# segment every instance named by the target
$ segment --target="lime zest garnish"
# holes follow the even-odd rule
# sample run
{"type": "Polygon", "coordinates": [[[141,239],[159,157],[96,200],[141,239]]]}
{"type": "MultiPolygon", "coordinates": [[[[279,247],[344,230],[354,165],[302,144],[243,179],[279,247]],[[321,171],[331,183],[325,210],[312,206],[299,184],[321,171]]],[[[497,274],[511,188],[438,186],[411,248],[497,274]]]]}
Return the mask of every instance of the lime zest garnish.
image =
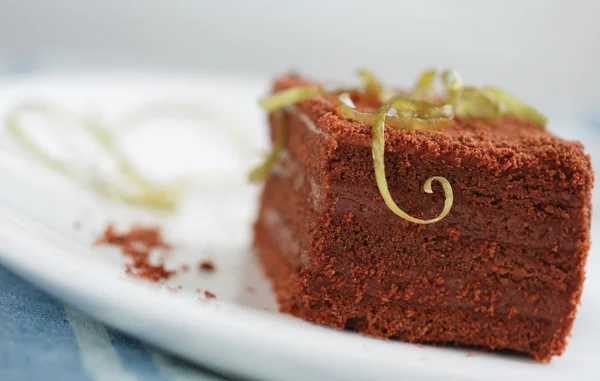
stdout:
{"type": "Polygon", "coordinates": [[[63,162],[50,155],[43,147],[35,143],[34,139],[19,125],[19,115],[24,112],[31,111],[48,114],[56,119],[72,121],[70,114],[64,114],[60,108],[53,107],[53,105],[38,103],[34,101],[30,101],[22,104],[7,113],[6,120],[7,131],[15,138],[20,145],[34,156],[40,159],[50,167],[60,172],[65,174],[69,172],[68,166],[63,162]]]}
{"type": "Polygon", "coordinates": [[[6,118],[7,130],[20,145],[25,150],[38,160],[78,183],[106,196],[114,198],[130,204],[142,205],[159,209],[171,210],[175,207],[178,200],[185,189],[185,184],[181,181],[162,186],[156,185],[142,176],[131,164],[118,145],[116,137],[98,121],[80,116],[50,101],[38,100],[30,100],[19,104],[8,112],[6,118]],[[53,119],[62,128],[76,128],[88,134],[117,164],[120,176],[129,183],[130,190],[126,190],[122,182],[102,179],[89,174],[84,176],[74,171],[72,166],[65,160],[60,160],[49,153],[28,134],[21,124],[21,115],[31,112],[53,119]]]}
{"type": "Polygon", "coordinates": [[[462,79],[459,73],[455,71],[450,69],[445,69],[441,74],[442,83],[444,86],[448,94],[455,92],[463,88],[463,84],[462,79]]]}
{"type": "Polygon", "coordinates": [[[392,106],[393,107],[399,110],[427,111],[437,106],[436,104],[416,99],[412,97],[401,95],[395,95],[395,100],[392,106]]]}
{"type": "Polygon", "coordinates": [[[528,119],[536,123],[541,126],[545,126],[547,122],[547,117],[543,114],[517,97],[506,91],[497,87],[485,86],[481,90],[484,94],[496,103],[500,105],[500,111],[503,113],[509,114],[528,119]]]}
{"type": "Polygon", "coordinates": [[[364,69],[358,69],[357,74],[363,82],[363,96],[366,102],[373,103],[379,103],[381,100],[381,95],[384,91],[384,87],[381,82],[371,71],[364,69]]]}
{"type": "Polygon", "coordinates": [[[366,69],[357,69],[357,74],[363,82],[362,90],[363,94],[363,97],[367,103],[377,103],[384,102],[395,95],[395,92],[384,87],[382,83],[375,74],[370,71],[366,69]]]}
{"type": "Polygon", "coordinates": [[[542,127],[546,126],[547,120],[546,116],[514,95],[500,88],[489,86],[485,86],[481,88],[469,87],[463,87],[462,81],[457,72],[447,69],[442,74],[442,81],[447,93],[445,101],[451,104],[455,107],[456,114],[462,116],[469,116],[490,119],[494,119],[503,114],[508,114],[531,120],[542,127]]]}
{"type": "Polygon", "coordinates": [[[474,87],[464,87],[458,91],[458,93],[452,104],[456,110],[456,114],[465,117],[474,117],[486,119],[495,119],[502,114],[501,106],[481,90],[474,87]]]}
{"type": "Polygon", "coordinates": [[[338,96],[338,101],[336,106],[336,110],[339,115],[346,119],[353,120],[358,122],[370,124],[371,125],[374,121],[374,115],[369,112],[364,112],[357,110],[348,93],[343,93],[338,96]]]}
{"type": "Polygon", "coordinates": [[[430,69],[425,71],[420,75],[412,89],[411,94],[413,98],[417,99],[428,100],[434,98],[435,94],[434,86],[437,75],[437,70],[433,69],[430,69]]]}
{"type": "Polygon", "coordinates": [[[279,156],[280,152],[284,149],[287,144],[288,134],[288,126],[285,114],[284,114],[283,110],[275,110],[273,113],[274,118],[276,119],[276,123],[279,127],[279,135],[273,149],[265,158],[261,164],[252,169],[248,176],[248,181],[253,182],[264,180],[270,172],[273,165],[279,156]]]}
{"type": "Polygon", "coordinates": [[[385,150],[384,133],[387,113],[394,103],[397,97],[393,97],[382,105],[375,114],[375,121],[372,128],[372,153],[374,162],[375,174],[378,188],[386,204],[390,210],[400,217],[410,222],[418,224],[430,224],[442,220],[449,212],[453,203],[453,193],[451,185],[446,178],[438,176],[429,177],[424,185],[424,191],[427,193],[432,193],[432,182],[437,181],[442,185],[445,196],[445,202],[443,211],[435,218],[428,220],[419,219],[411,216],[398,207],[390,193],[385,174],[384,154],[385,150]]]}
{"type": "Polygon", "coordinates": [[[293,87],[277,92],[266,98],[260,99],[259,103],[262,108],[268,111],[276,110],[286,106],[298,103],[304,100],[309,99],[316,95],[321,91],[318,87],[312,86],[296,86],[298,87],[293,87]]]}
{"type": "MultiPolygon", "coordinates": [[[[388,113],[385,123],[390,127],[396,129],[431,130],[449,127],[452,125],[454,118],[452,106],[448,105],[436,105],[402,96],[395,96],[394,101],[389,110],[393,112],[392,114],[388,113]]],[[[343,118],[367,124],[372,126],[375,121],[375,114],[368,112],[359,111],[354,106],[347,93],[343,93],[338,98],[338,102],[336,106],[336,110],[343,118]]]]}
{"type": "Polygon", "coordinates": [[[467,117],[477,117],[487,119],[494,119],[501,115],[501,108],[494,100],[489,97],[481,90],[475,87],[464,87],[460,75],[455,71],[447,69],[442,72],[441,78],[446,91],[445,103],[452,104],[455,109],[456,115],[467,117]]]}
{"type": "Polygon", "coordinates": [[[279,137],[272,151],[264,158],[263,162],[252,169],[248,176],[248,181],[253,182],[259,181],[265,179],[270,172],[272,166],[277,159],[280,153],[285,147],[287,143],[288,128],[286,118],[282,108],[289,106],[311,98],[317,94],[321,93],[321,89],[315,86],[297,86],[277,92],[268,97],[259,100],[260,106],[266,110],[271,111],[277,120],[280,127],[279,137]]]}

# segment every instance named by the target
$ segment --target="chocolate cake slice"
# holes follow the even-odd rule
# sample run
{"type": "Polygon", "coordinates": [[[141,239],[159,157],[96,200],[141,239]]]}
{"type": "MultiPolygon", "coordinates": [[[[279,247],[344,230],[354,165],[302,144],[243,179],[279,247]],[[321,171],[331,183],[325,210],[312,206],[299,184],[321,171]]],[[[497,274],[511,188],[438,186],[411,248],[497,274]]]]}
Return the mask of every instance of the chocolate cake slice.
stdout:
{"type": "MultiPolygon", "coordinates": [[[[444,209],[445,196],[439,183],[434,182],[431,194],[423,192],[423,185],[430,176],[442,176],[452,185],[453,203],[448,215],[433,224],[417,224],[398,217],[387,206],[377,185],[372,150],[372,125],[342,117],[336,109],[336,95],[319,93],[282,109],[283,119],[271,112],[269,120],[272,142],[285,142],[272,162],[261,198],[254,244],[268,277],[272,279],[280,310],[316,323],[409,342],[447,343],[524,352],[543,362],[563,352],[581,294],[590,239],[591,192],[593,177],[590,161],[581,144],[556,137],[527,117],[505,114],[493,119],[455,115],[449,127],[437,130],[385,129],[385,173],[392,198],[414,218],[433,219],[444,209]]],[[[274,91],[315,84],[292,74],[274,81],[274,91]]],[[[378,107],[363,100],[364,94],[350,94],[358,110],[373,111],[378,107]]]]}

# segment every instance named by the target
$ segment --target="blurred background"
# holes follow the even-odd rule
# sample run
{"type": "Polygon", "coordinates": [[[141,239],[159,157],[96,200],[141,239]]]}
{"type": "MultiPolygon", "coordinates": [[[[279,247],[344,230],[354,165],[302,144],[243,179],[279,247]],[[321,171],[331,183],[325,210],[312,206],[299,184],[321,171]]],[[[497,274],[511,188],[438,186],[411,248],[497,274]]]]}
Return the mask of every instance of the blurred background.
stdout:
{"type": "MultiPolygon", "coordinates": [[[[410,86],[421,71],[431,67],[441,68],[451,67],[459,71],[467,84],[479,85],[490,84],[506,88],[549,116],[549,129],[566,138],[581,140],[592,155],[600,145],[600,0],[515,0],[493,1],[471,0],[369,0],[315,0],[293,1],[267,0],[52,0],[0,0],[0,79],[28,78],[31,73],[117,72],[125,79],[138,72],[153,78],[175,73],[194,90],[206,87],[208,77],[221,84],[225,78],[231,89],[228,99],[242,94],[242,83],[258,83],[265,92],[272,76],[293,70],[327,81],[358,82],[355,75],[356,67],[367,67],[392,86],[410,86]]],[[[263,138],[262,147],[267,145],[263,121],[264,115],[253,102],[260,91],[238,104],[256,116],[256,129],[249,135],[263,138]]],[[[592,156],[594,168],[600,168],[600,156],[592,156]]],[[[49,88],[46,96],[52,97],[59,89],[49,88]]],[[[182,155],[179,147],[172,151],[182,155]]]]}
{"type": "Polygon", "coordinates": [[[114,68],[175,70],[247,74],[267,77],[293,68],[319,78],[351,80],[356,66],[367,66],[389,82],[407,85],[425,66],[452,67],[461,72],[466,82],[474,84],[492,83],[506,87],[535,105],[551,104],[570,110],[589,109],[598,104],[600,79],[600,0],[517,0],[499,1],[457,0],[396,1],[370,0],[321,1],[233,0],[206,1],[194,0],[52,0],[0,0],[0,73],[20,71],[114,68]]]}

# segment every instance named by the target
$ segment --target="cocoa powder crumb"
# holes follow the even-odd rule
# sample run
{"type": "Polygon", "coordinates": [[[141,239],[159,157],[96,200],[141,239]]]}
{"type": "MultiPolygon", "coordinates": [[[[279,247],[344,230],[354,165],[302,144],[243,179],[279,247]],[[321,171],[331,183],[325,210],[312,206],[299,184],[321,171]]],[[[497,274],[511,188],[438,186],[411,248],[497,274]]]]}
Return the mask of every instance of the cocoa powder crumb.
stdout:
{"type": "Polygon", "coordinates": [[[247,292],[249,293],[253,293],[255,292],[255,288],[251,286],[248,286],[246,289],[247,292]]]}
{"type": "Polygon", "coordinates": [[[216,298],[216,295],[213,293],[207,290],[203,292],[205,293],[204,294],[206,298],[211,299],[216,298]]]}
{"type": "Polygon", "coordinates": [[[472,352],[467,352],[466,355],[466,357],[472,357],[473,353],[472,355],[472,352]]]}
{"type": "Polygon", "coordinates": [[[117,233],[113,225],[109,223],[102,235],[97,238],[95,245],[111,245],[120,247],[122,254],[130,259],[132,263],[128,263],[125,268],[126,273],[130,275],[146,279],[157,283],[159,280],[168,279],[176,273],[177,271],[167,270],[163,263],[156,265],[151,264],[149,261],[151,250],[157,248],[169,249],[171,246],[164,241],[158,227],[150,227],[134,226],[127,232],[123,234],[117,233]]]}
{"type": "Polygon", "coordinates": [[[215,271],[215,266],[212,261],[209,260],[205,260],[199,263],[199,267],[200,271],[211,273],[215,271]]]}

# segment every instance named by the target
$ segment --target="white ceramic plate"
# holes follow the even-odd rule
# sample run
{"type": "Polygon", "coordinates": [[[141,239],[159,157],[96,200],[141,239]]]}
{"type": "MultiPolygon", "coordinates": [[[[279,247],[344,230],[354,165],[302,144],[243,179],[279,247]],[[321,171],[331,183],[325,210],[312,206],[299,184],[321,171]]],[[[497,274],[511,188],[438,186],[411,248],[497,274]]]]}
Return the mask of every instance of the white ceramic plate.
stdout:
{"type": "MultiPolygon", "coordinates": [[[[586,288],[567,352],[549,364],[540,364],[520,356],[489,353],[453,348],[437,348],[385,341],[316,326],[276,313],[268,282],[262,276],[249,249],[257,189],[244,184],[243,174],[249,157],[236,160],[236,149],[217,133],[224,128],[215,121],[183,129],[175,121],[167,121],[169,134],[159,128],[143,129],[126,146],[143,165],[166,177],[173,171],[207,171],[218,169],[227,175],[199,177],[197,185],[183,203],[181,211],[169,216],[156,214],[111,202],[82,189],[22,154],[4,131],[0,131],[0,262],[51,294],[107,324],[189,360],[228,374],[266,380],[396,380],[401,379],[462,380],[599,379],[600,295],[597,253],[591,252],[586,288]],[[172,266],[191,264],[191,270],[170,280],[166,285],[182,287],[178,292],[124,276],[123,258],[114,249],[91,247],[94,240],[109,220],[124,229],[134,222],[161,224],[168,239],[176,245],[168,263],[172,266]],[[195,265],[206,256],[213,259],[218,270],[212,275],[199,273],[195,265]],[[199,300],[197,288],[217,294],[217,300],[199,300]],[[79,229],[73,228],[76,221],[83,226],[79,229]]],[[[231,78],[197,77],[106,73],[94,75],[62,75],[34,77],[0,83],[0,117],[15,103],[32,96],[49,98],[75,110],[93,110],[109,118],[139,102],[166,99],[201,99],[229,107],[228,117],[243,121],[249,147],[264,147],[261,112],[255,106],[256,98],[266,87],[265,82],[231,78]]]]}

